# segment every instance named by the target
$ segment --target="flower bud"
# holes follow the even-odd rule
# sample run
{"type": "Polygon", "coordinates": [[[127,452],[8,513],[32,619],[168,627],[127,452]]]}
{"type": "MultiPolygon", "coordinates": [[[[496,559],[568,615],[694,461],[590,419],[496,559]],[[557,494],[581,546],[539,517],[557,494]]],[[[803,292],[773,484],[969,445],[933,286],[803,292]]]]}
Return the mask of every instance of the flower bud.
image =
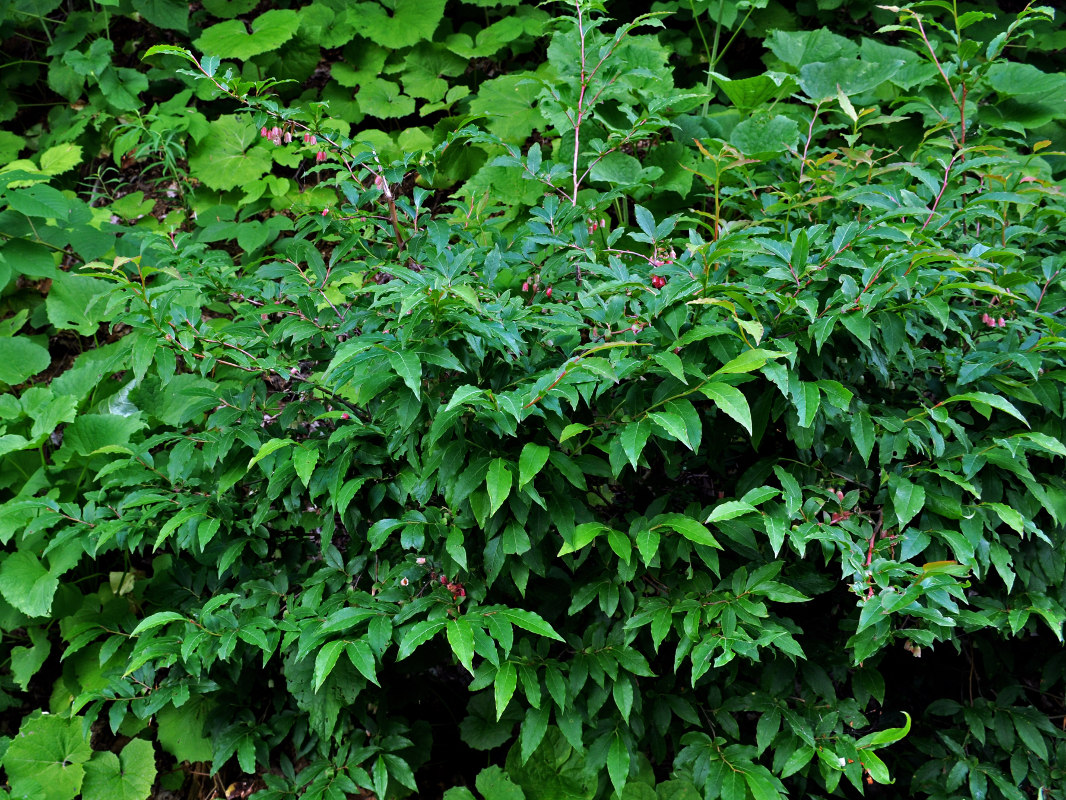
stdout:
{"type": "Polygon", "coordinates": [[[346,412],[344,412],[340,415],[342,420],[346,420],[350,419],[350,415],[346,412]]]}
{"type": "Polygon", "coordinates": [[[262,138],[267,138],[269,134],[268,130],[265,126],[261,128],[260,134],[262,138]]]}
{"type": "Polygon", "coordinates": [[[529,291],[529,284],[528,280],[524,281],[521,288],[523,292],[525,292],[529,291]]]}
{"type": "Polygon", "coordinates": [[[998,326],[1002,328],[1003,327],[1005,327],[1005,321],[1004,317],[1001,316],[998,320],[998,326]]]}
{"type": "Polygon", "coordinates": [[[553,287],[549,286],[546,291],[546,298],[550,298],[552,294],[552,288],[553,287]]]}
{"type": "Polygon", "coordinates": [[[293,137],[291,131],[286,131],[284,134],[284,142],[287,144],[293,142],[293,137]]]}
{"type": "Polygon", "coordinates": [[[316,162],[322,162],[326,160],[326,153],[323,151],[318,151],[316,155],[316,162]]]}
{"type": "Polygon", "coordinates": [[[321,213],[322,216],[328,216],[329,210],[328,212],[328,208],[324,208],[321,213]]]}

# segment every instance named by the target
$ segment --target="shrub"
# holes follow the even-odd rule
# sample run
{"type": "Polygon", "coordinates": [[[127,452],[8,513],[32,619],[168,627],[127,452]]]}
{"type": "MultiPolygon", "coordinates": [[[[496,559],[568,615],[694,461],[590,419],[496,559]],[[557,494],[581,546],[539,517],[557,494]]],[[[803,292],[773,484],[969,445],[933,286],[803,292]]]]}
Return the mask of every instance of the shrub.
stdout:
{"type": "Polygon", "coordinates": [[[50,667],[50,715],[26,715],[2,760],[14,796],[145,795],[155,777],[155,746],[179,761],[263,776],[262,797],[404,796],[445,775],[448,800],[513,798],[726,798],[842,795],[904,776],[921,796],[1054,796],[1063,782],[1062,687],[1064,441],[1061,348],[1063,200],[1044,141],[1027,141],[1027,126],[1061,117],[1062,78],[1002,55],[1051,12],[1030,8],[979,45],[962,32],[986,21],[980,12],[898,10],[898,24],[859,44],[822,29],[769,34],[772,72],[715,84],[732,105],[708,109],[702,88],[676,89],[655,14],[618,26],[582,3],[553,24],[545,71],[514,81],[552,129],[542,145],[493,124],[455,124],[440,142],[394,161],[355,137],[322,104],[285,104],[217,56],[252,56],[258,39],[289,24],[286,8],[242,38],[219,22],[198,40],[207,57],[170,44],[146,51],[228,112],[204,124],[189,162],[223,201],[199,189],[196,225],[171,232],[108,226],[91,207],[29,168],[3,172],[4,261],[26,279],[51,280],[44,303],[8,318],[0,341],[4,463],[0,579],[5,630],[13,633],[8,703],[50,667]],[[295,165],[318,181],[287,214],[267,214],[271,163],[295,165]],[[46,329],[100,337],[65,369],[50,377],[46,329]],[[448,203],[432,190],[451,185],[456,153],[475,146],[492,158],[448,203]],[[522,193],[478,197],[490,175],[522,193]]]}

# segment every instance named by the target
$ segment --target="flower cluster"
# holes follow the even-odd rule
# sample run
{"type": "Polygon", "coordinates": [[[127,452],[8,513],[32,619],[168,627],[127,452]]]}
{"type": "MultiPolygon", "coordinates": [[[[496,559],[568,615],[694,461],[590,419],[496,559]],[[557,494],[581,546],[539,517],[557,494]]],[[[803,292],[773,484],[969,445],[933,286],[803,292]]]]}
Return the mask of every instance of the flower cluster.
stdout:
{"type": "Polygon", "coordinates": [[[987,312],[982,315],[982,322],[988,326],[993,328],[998,327],[1005,327],[1006,322],[1004,317],[1001,316],[997,319],[991,316],[987,312]]]}
{"type": "Polygon", "coordinates": [[[673,248],[667,250],[664,248],[657,248],[653,256],[648,260],[652,267],[661,267],[673,264],[677,257],[673,248]]]}
{"type": "Polygon", "coordinates": [[[592,219],[588,220],[588,232],[591,234],[602,228],[605,229],[607,226],[607,222],[606,218],[602,218],[598,221],[592,219]]]}
{"type": "Polygon", "coordinates": [[[268,129],[264,126],[260,131],[261,138],[266,138],[276,145],[281,145],[283,142],[287,144],[293,141],[292,131],[286,129],[283,131],[280,127],[276,126],[268,129]]]}

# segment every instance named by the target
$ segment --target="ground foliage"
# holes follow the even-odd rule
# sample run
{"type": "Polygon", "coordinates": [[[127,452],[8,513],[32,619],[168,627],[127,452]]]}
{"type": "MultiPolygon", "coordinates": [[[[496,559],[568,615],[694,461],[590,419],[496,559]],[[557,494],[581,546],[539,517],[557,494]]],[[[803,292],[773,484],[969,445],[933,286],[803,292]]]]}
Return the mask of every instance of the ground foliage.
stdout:
{"type": "Polygon", "coordinates": [[[1062,188],[1066,79],[1055,54],[1066,34],[1050,8],[921,3],[895,9],[864,2],[665,2],[646,7],[413,0],[256,4],[253,0],[60,2],[17,0],[0,5],[0,119],[0,383],[0,646],[4,798],[142,797],[164,789],[270,798],[420,795],[508,800],[890,796],[1060,798],[1064,779],[1064,418],[1062,188]]]}

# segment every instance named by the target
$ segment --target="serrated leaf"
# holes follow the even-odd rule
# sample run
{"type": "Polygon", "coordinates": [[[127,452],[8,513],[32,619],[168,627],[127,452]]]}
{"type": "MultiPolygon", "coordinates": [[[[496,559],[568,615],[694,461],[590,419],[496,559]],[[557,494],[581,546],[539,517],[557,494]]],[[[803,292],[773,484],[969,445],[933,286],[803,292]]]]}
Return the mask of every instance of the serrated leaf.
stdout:
{"type": "Polygon", "coordinates": [[[380,685],[376,673],[376,660],[369,644],[361,639],[345,643],[345,650],[352,664],[367,680],[376,685],[380,685]]]}
{"type": "Polygon", "coordinates": [[[721,546],[707,528],[697,520],[682,514],[670,513],[656,518],[653,523],[657,525],[664,525],[674,530],[694,543],[721,549],[721,546]]]}
{"type": "Polygon", "coordinates": [[[497,722],[501,719],[515,691],[517,683],[517,672],[513,663],[505,660],[498,670],[494,680],[494,694],[497,722]]]}
{"type": "Polygon", "coordinates": [[[799,419],[798,423],[801,428],[809,428],[813,423],[820,406],[820,394],[817,384],[808,382],[802,382],[794,393],[793,399],[799,419]]]}
{"type": "Polygon", "coordinates": [[[389,350],[387,354],[390,364],[394,370],[417,397],[421,397],[422,365],[417,356],[411,350],[402,349],[398,350],[389,350]]]}
{"type": "Polygon", "coordinates": [[[80,719],[65,720],[55,715],[44,714],[23,720],[17,735],[10,742],[2,759],[14,797],[30,796],[44,800],[70,800],[80,793],[85,775],[85,763],[93,753],[80,719]],[[20,788],[24,785],[36,787],[36,791],[26,795],[20,788]]]}
{"type": "Polygon", "coordinates": [[[177,621],[187,621],[186,617],[178,612],[170,611],[166,611],[153,614],[145,618],[135,627],[130,636],[137,636],[145,632],[169,623],[177,621]]]}
{"type": "Polygon", "coordinates": [[[653,412],[648,415],[650,419],[671,437],[675,438],[691,450],[694,449],[689,438],[687,427],[681,416],[675,413],[667,412],[653,412]]]}
{"type": "Polygon", "coordinates": [[[875,440],[875,431],[872,419],[867,411],[863,410],[852,416],[850,424],[852,439],[864,464],[868,464],[875,440]]]}
{"type": "Polygon", "coordinates": [[[490,464],[486,473],[486,489],[490,503],[489,516],[495,514],[510,494],[512,483],[512,476],[506,461],[501,458],[496,458],[490,464]]]}
{"type": "Polygon", "coordinates": [[[21,336],[0,338],[0,383],[14,386],[22,383],[31,377],[48,368],[51,362],[49,351],[44,347],[21,336]]]}
{"type": "Polygon", "coordinates": [[[313,673],[313,691],[317,693],[333,669],[339,657],[344,650],[345,641],[341,640],[333,640],[321,647],[316,655],[313,673]]]}
{"type": "Polygon", "coordinates": [[[279,439],[275,438],[268,441],[261,446],[257,452],[248,463],[247,467],[250,468],[263,459],[275,452],[281,449],[296,444],[292,439],[279,439]]]}
{"type": "Polygon", "coordinates": [[[914,484],[903,478],[897,478],[893,482],[893,508],[901,529],[922,510],[925,504],[926,493],[924,487],[914,484]]]}
{"type": "Polygon", "coordinates": [[[449,644],[457,659],[473,675],[472,659],[474,652],[474,635],[470,623],[466,619],[461,618],[452,620],[448,620],[446,633],[449,644]]]}
{"type": "Polygon", "coordinates": [[[300,24],[297,12],[289,9],[271,9],[260,15],[248,25],[243,21],[234,19],[221,22],[204,29],[203,34],[193,43],[204,53],[232,59],[245,60],[257,55],[277,49],[296,34],[300,24]]]}
{"type": "Polygon", "coordinates": [[[538,614],[528,610],[508,608],[498,608],[491,612],[518,627],[541,636],[559,641],[563,641],[562,637],[555,631],[553,627],[538,614]]]}
{"type": "Polygon", "coordinates": [[[651,423],[644,419],[624,424],[619,434],[623,450],[632,467],[636,470],[640,455],[652,431],[651,423]]]}
{"type": "Polygon", "coordinates": [[[909,732],[911,728],[911,717],[906,711],[902,711],[906,719],[904,726],[896,728],[890,728],[866,735],[856,742],[856,747],[859,749],[869,748],[874,749],[902,740],[909,732]]]}
{"type": "Polygon", "coordinates": [[[706,396],[722,411],[744,427],[748,434],[752,434],[752,420],[750,407],[746,398],[738,388],[723,382],[709,382],[700,386],[700,391],[706,396]]]}
{"type": "Polygon", "coordinates": [[[406,632],[398,648],[396,660],[402,660],[411,654],[417,647],[431,638],[445,626],[447,620],[424,620],[413,625],[406,632]]]}
{"type": "Polygon", "coordinates": [[[0,594],[15,608],[27,615],[33,617],[45,616],[50,612],[53,599],[60,583],[41,563],[36,555],[27,551],[18,551],[8,555],[0,566],[0,594]]]}
{"type": "Polygon", "coordinates": [[[546,463],[551,449],[546,446],[528,442],[523,448],[519,458],[519,473],[518,488],[520,489],[537,475],[546,463]]]}
{"type": "Polygon", "coordinates": [[[739,374],[751,372],[764,366],[770,360],[784,357],[785,353],[760,349],[750,349],[742,353],[725,364],[714,373],[714,375],[727,374],[739,374]]]}
{"type": "Polygon", "coordinates": [[[127,743],[119,755],[106,751],[97,751],[85,765],[85,777],[82,789],[82,800],[144,800],[150,796],[157,774],[153,743],[144,739],[136,738],[127,743]]]}
{"type": "Polygon", "coordinates": [[[620,733],[616,731],[613,735],[607,756],[607,767],[609,776],[616,793],[620,796],[628,780],[631,762],[631,756],[620,733]]]}
{"type": "Polygon", "coordinates": [[[304,444],[296,448],[293,457],[293,465],[298,476],[306,488],[309,485],[310,479],[320,456],[320,451],[315,447],[304,444]]]}
{"type": "Polygon", "coordinates": [[[980,412],[980,405],[987,405],[1005,412],[1016,418],[1028,427],[1029,423],[1016,407],[1003,397],[984,392],[971,392],[949,397],[938,405],[943,405],[953,402],[967,401],[974,405],[980,412]]]}
{"type": "Polygon", "coordinates": [[[741,501],[727,501],[716,506],[706,520],[709,523],[729,520],[750,513],[758,513],[757,509],[749,503],[741,501]]]}

